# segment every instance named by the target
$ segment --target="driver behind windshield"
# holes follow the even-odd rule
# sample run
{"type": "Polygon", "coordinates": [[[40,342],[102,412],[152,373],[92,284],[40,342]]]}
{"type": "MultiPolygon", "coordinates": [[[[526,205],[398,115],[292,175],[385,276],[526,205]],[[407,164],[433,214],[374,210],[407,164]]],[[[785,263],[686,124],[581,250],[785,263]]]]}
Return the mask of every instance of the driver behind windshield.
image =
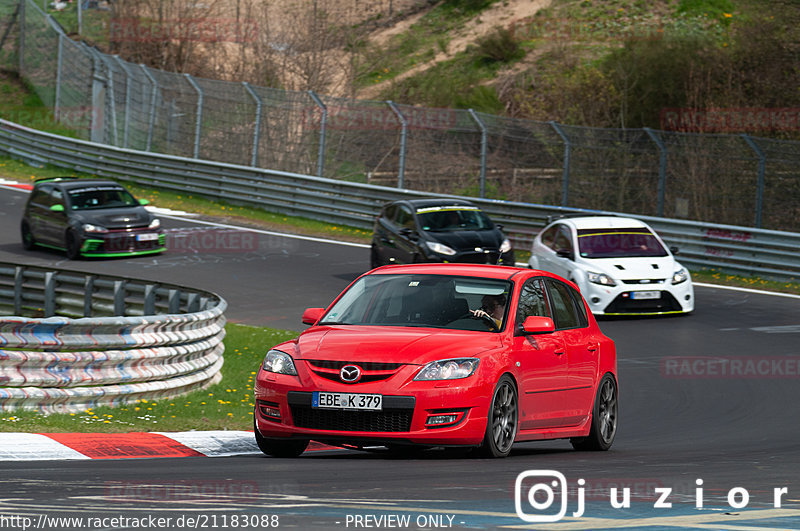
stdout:
{"type": "Polygon", "coordinates": [[[502,327],[502,321],[505,311],[506,299],[504,295],[485,295],[482,299],[482,304],[481,308],[474,310],[470,310],[474,318],[487,318],[493,320],[498,330],[502,327]]]}

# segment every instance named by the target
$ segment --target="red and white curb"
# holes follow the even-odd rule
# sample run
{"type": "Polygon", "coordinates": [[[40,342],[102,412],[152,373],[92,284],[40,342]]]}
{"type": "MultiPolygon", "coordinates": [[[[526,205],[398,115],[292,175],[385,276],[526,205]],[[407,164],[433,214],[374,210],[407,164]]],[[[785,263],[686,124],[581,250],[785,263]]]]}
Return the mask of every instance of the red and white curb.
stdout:
{"type": "Polygon", "coordinates": [[[217,457],[260,453],[252,432],[242,431],[213,431],[191,432],[169,433],[56,433],[39,434],[19,433],[0,433],[0,461],[17,460],[66,460],[177,457],[217,457]]]}
{"type": "MultiPolygon", "coordinates": [[[[261,455],[252,431],[189,431],[185,432],[83,433],[0,433],[0,461],[57,460],[154,458],[175,457],[220,457],[255,454],[261,455]]],[[[333,450],[338,448],[312,442],[306,451],[333,450]]]]}

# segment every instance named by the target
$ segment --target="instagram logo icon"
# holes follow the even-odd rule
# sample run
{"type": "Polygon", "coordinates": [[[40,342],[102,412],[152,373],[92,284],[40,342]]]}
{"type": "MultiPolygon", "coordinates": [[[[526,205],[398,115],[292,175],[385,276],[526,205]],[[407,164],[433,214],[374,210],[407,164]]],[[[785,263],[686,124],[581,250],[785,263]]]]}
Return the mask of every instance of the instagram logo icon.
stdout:
{"type": "Polygon", "coordinates": [[[552,470],[529,470],[518,474],[515,484],[515,507],[518,517],[524,521],[534,523],[557,522],[565,516],[567,509],[568,495],[566,479],[562,473],[552,470]],[[557,512],[553,509],[557,498],[560,498],[557,512]]]}

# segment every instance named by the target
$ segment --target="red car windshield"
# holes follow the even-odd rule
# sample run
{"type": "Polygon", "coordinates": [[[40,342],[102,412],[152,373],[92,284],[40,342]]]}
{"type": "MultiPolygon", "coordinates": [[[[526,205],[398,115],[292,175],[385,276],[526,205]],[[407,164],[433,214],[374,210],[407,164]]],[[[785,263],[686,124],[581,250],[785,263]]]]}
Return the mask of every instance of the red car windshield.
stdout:
{"type": "MultiPolygon", "coordinates": [[[[333,305],[319,324],[324,325],[359,325],[427,327],[483,331],[498,330],[492,325],[488,325],[481,319],[476,319],[470,311],[482,308],[487,297],[506,301],[512,285],[509,281],[470,277],[414,274],[410,275],[368,275],[361,278],[333,305]]],[[[505,322],[505,313],[501,321],[505,322]]]]}
{"type": "Polygon", "coordinates": [[[578,230],[578,245],[580,256],[586,258],[646,257],[662,257],[668,255],[667,251],[653,233],[648,228],[623,228],[619,229],[584,229],[578,230]]]}

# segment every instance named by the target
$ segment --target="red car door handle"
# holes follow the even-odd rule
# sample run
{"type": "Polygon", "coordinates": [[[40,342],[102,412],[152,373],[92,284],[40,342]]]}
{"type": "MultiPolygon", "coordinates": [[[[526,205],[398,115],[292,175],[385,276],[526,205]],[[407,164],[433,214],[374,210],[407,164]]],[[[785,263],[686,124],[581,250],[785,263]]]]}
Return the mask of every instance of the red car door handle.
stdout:
{"type": "Polygon", "coordinates": [[[558,356],[560,356],[564,354],[565,352],[565,350],[556,350],[555,353],[558,356]]]}
{"type": "Polygon", "coordinates": [[[589,343],[587,346],[587,350],[591,352],[596,352],[599,348],[599,343],[589,343]]]}

